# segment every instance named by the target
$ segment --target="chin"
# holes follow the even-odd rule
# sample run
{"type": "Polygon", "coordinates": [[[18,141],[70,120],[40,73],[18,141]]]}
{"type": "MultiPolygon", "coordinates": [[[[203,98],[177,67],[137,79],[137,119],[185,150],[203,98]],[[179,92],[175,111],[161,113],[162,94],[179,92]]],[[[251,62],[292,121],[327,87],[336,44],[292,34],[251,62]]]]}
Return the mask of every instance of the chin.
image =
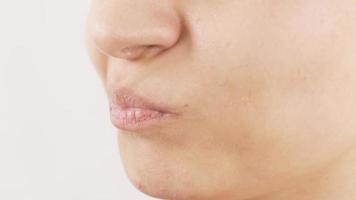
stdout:
{"type": "Polygon", "coordinates": [[[133,156],[138,154],[129,154],[125,156],[122,156],[122,161],[126,174],[133,186],[141,192],[149,196],[161,199],[169,200],[200,199],[199,190],[195,186],[197,181],[183,163],[176,163],[159,156],[158,154],[154,155],[149,153],[137,159],[133,156]]]}
{"type": "Polygon", "coordinates": [[[201,165],[199,161],[189,159],[185,160],[176,152],[172,152],[172,148],[164,148],[157,143],[148,142],[141,138],[133,137],[127,137],[123,136],[119,141],[119,145],[121,160],[127,176],[132,184],[141,192],[145,194],[159,199],[170,200],[214,200],[219,199],[230,200],[238,200],[247,199],[256,192],[249,187],[253,184],[245,184],[246,177],[236,177],[238,178],[227,177],[226,174],[234,174],[231,172],[237,169],[224,169],[216,170],[215,166],[213,169],[207,164],[201,165]]]}
{"type": "Polygon", "coordinates": [[[223,197],[220,195],[215,195],[200,193],[199,190],[196,190],[188,184],[177,183],[174,179],[161,179],[156,177],[141,179],[139,178],[129,177],[130,181],[135,187],[137,189],[141,192],[149,196],[156,198],[167,200],[213,200],[220,199],[223,197]]]}
{"type": "Polygon", "coordinates": [[[196,199],[202,199],[196,197],[200,195],[198,195],[193,193],[193,188],[186,184],[174,178],[169,175],[167,175],[167,171],[163,171],[162,173],[156,174],[158,173],[153,173],[141,171],[135,171],[138,169],[127,168],[125,167],[126,172],[130,181],[134,186],[138,190],[143,193],[149,196],[161,199],[170,200],[196,199]]]}
{"type": "Polygon", "coordinates": [[[165,200],[214,200],[218,199],[231,200],[241,200],[249,199],[251,194],[251,188],[240,187],[230,187],[226,185],[229,181],[219,184],[213,181],[206,181],[207,176],[203,177],[196,177],[192,174],[187,173],[183,175],[182,171],[177,168],[162,168],[163,164],[147,170],[143,170],[141,166],[134,167],[132,166],[128,166],[124,164],[127,176],[136,189],[145,194],[152,197],[165,200]]]}

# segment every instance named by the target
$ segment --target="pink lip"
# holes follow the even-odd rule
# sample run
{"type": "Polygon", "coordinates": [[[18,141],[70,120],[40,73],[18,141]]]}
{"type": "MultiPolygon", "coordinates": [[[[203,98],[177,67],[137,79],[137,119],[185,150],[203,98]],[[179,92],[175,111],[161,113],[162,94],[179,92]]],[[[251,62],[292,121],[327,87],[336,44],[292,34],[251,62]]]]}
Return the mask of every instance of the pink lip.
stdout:
{"type": "Polygon", "coordinates": [[[140,129],[151,127],[158,124],[163,122],[172,117],[177,116],[177,113],[170,112],[168,108],[161,103],[157,103],[150,100],[144,98],[136,94],[131,90],[127,88],[119,87],[112,90],[111,96],[110,107],[110,118],[113,125],[119,129],[130,131],[136,131],[140,129]]]}

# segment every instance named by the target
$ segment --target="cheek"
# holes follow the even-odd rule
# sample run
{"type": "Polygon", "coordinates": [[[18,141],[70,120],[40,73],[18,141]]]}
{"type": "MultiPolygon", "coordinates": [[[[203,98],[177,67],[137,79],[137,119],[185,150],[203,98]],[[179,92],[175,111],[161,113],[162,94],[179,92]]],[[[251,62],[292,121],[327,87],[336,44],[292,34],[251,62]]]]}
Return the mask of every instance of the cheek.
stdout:
{"type": "MultiPolygon", "coordinates": [[[[355,27],[354,16],[347,8],[345,1],[337,3],[330,1],[325,1],[322,6],[316,1],[303,3],[303,5],[279,6],[277,10],[265,10],[257,14],[249,15],[249,20],[240,21],[236,24],[231,24],[224,29],[225,24],[212,21],[205,23],[212,23],[220,30],[228,30],[218,37],[208,30],[196,31],[200,38],[209,38],[210,41],[200,42],[201,46],[209,44],[215,48],[209,48],[201,54],[201,58],[208,56],[213,68],[204,69],[204,84],[208,89],[207,94],[214,94],[214,98],[210,98],[204,105],[210,105],[205,111],[209,129],[216,133],[216,144],[221,142],[227,152],[239,152],[238,155],[229,154],[251,171],[266,177],[278,173],[286,172],[292,168],[300,172],[317,168],[335,158],[354,143],[356,135],[352,132],[356,128],[354,124],[356,110],[354,88],[356,81],[351,75],[355,73],[354,67],[356,63],[355,27]]],[[[215,21],[224,21],[219,18],[215,21]]],[[[229,15],[227,11],[223,14],[229,15]]]]}
{"type": "Polygon", "coordinates": [[[258,137],[272,138],[267,140],[275,145],[279,150],[290,151],[291,154],[287,156],[288,160],[304,156],[311,158],[304,162],[318,162],[319,159],[338,154],[353,143],[355,137],[353,133],[355,127],[352,122],[355,118],[355,97],[354,92],[355,78],[349,75],[356,72],[351,66],[355,64],[354,50],[356,46],[354,40],[355,27],[350,19],[353,19],[344,1],[338,3],[327,1],[321,5],[319,1],[306,2],[287,11],[288,15],[270,19],[275,25],[271,28],[266,27],[265,37],[260,48],[256,48],[256,55],[258,62],[252,60],[255,78],[260,80],[260,92],[257,99],[253,99],[258,112],[254,112],[254,128],[259,133],[258,137]],[[279,146],[271,140],[280,141],[279,146]],[[316,152],[309,156],[309,152],[316,152]],[[295,152],[295,157],[291,156],[295,152]]]}

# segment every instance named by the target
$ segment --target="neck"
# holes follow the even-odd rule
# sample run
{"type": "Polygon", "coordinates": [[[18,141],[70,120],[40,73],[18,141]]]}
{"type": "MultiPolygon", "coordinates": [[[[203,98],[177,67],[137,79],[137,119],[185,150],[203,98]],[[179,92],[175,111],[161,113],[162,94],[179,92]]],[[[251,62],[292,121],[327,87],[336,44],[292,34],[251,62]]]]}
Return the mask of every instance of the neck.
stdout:
{"type": "Polygon", "coordinates": [[[345,200],[356,199],[356,149],[350,149],[349,151],[345,152],[342,156],[335,160],[329,165],[314,175],[293,188],[282,191],[268,197],[264,197],[260,199],[267,200],[286,200],[284,199],[293,200],[345,200]]]}

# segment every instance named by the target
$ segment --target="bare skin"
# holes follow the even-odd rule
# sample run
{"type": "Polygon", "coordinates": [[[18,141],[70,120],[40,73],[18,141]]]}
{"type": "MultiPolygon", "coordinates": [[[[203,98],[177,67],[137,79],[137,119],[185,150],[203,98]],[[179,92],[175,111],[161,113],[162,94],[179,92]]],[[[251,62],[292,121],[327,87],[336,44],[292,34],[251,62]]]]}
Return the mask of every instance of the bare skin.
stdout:
{"type": "Polygon", "coordinates": [[[110,97],[109,88],[119,85],[131,88],[141,94],[154,100],[168,104],[180,116],[175,120],[157,127],[135,132],[118,130],[118,140],[121,157],[128,176],[134,185],[142,192],[154,197],[173,200],[188,199],[267,200],[356,200],[356,138],[356,0],[298,0],[294,1],[230,0],[93,0],[87,25],[87,44],[90,56],[110,97]]]}

